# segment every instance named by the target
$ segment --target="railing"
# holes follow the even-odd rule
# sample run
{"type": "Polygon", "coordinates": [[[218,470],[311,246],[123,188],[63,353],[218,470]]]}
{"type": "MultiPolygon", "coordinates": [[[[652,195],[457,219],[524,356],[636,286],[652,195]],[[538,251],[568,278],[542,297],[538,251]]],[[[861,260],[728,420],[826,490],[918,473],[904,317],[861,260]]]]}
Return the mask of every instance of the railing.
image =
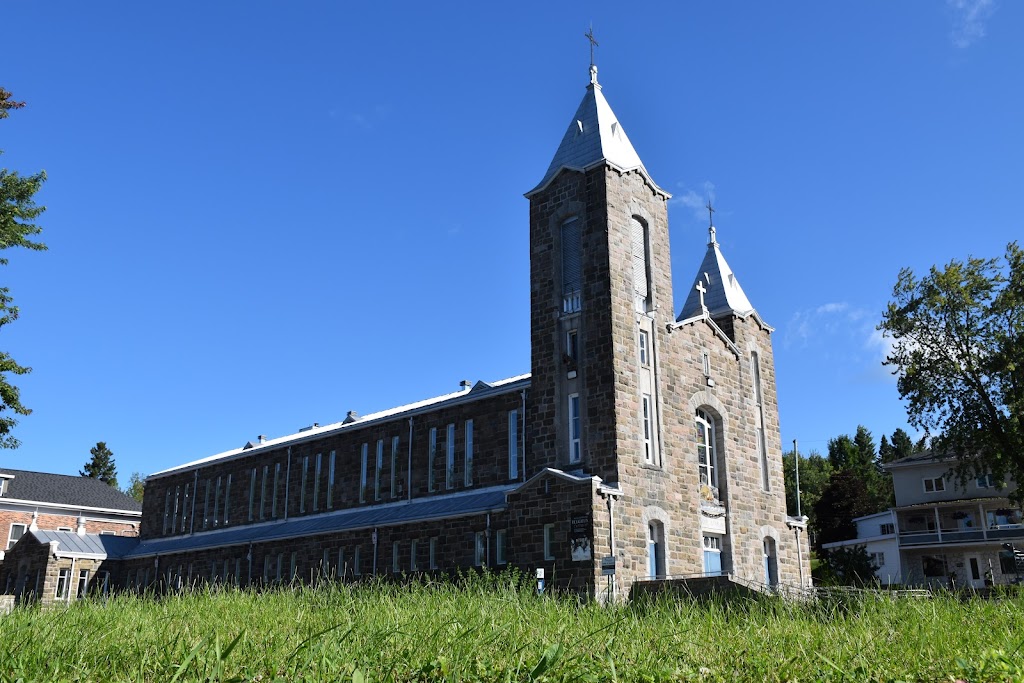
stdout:
{"type": "Polygon", "coordinates": [[[901,546],[947,543],[964,543],[988,540],[992,541],[1024,538],[1024,525],[1015,524],[965,530],[957,528],[944,528],[937,530],[899,530],[899,542],[901,546]]]}

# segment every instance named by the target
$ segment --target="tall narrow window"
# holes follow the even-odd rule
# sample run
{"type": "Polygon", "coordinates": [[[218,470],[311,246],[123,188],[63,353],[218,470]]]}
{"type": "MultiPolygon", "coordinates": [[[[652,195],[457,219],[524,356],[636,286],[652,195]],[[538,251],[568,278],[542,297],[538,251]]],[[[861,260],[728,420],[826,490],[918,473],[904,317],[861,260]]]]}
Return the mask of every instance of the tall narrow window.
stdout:
{"type": "Polygon", "coordinates": [[[248,521],[254,521],[255,503],[255,494],[258,476],[257,474],[258,470],[254,467],[251,471],[251,475],[248,510],[248,521]]]}
{"type": "Polygon", "coordinates": [[[635,304],[637,312],[645,312],[649,310],[650,293],[647,248],[648,227],[634,218],[632,222],[631,238],[633,271],[633,286],[635,298],[635,304]]]}
{"type": "Polygon", "coordinates": [[[565,362],[573,369],[578,360],[578,332],[575,328],[566,332],[565,362]]]}
{"type": "Polygon", "coordinates": [[[361,546],[355,546],[353,553],[353,576],[361,576],[361,546]]]}
{"type": "Polygon", "coordinates": [[[765,435],[764,407],[763,402],[761,376],[759,362],[759,356],[757,352],[751,352],[751,365],[755,398],[755,414],[757,437],[757,444],[761,473],[761,483],[763,491],[770,491],[770,484],[765,435]]]}
{"type": "Polygon", "coordinates": [[[340,578],[344,578],[347,574],[345,563],[345,550],[343,546],[338,549],[338,554],[336,570],[336,575],[340,578]]]}
{"type": "Polygon", "coordinates": [[[335,482],[336,453],[332,450],[329,455],[328,476],[328,480],[326,496],[326,508],[329,510],[333,509],[333,493],[335,482]]]}
{"type": "Polygon", "coordinates": [[[79,573],[76,596],[79,600],[85,597],[87,592],[90,571],[86,569],[82,569],[79,573]]]}
{"type": "Polygon", "coordinates": [[[485,532],[481,531],[475,533],[474,562],[476,566],[487,566],[486,547],[486,536],[485,532]]]}
{"type": "Polygon", "coordinates": [[[438,537],[431,537],[429,540],[429,550],[428,565],[431,570],[438,569],[437,558],[437,553],[438,537]]]}
{"type": "Polygon", "coordinates": [[[59,569],[57,582],[54,595],[55,599],[67,599],[70,588],[70,578],[71,572],[70,568],[59,569]]]}
{"type": "Polygon", "coordinates": [[[554,523],[544,524],[543,531],[543,547],[544,559],[550,561],[555,559],[554,550],[554,523]]]}
{"type": "Polygon", "coordinates": [[[710,377],[711,373],[710,356],[709,352],[705,349],[702,353],[702,367],[705,377],[710,377]]]}
{"type": "Polygon", "coordinates": [[[222,477],[218,476],[216,480],[214,497],[213,518],[213,525],[216,526],[219,522],[219,517],[218,512],[220,504],[222,485],[222,477]]]}
{"type": "Polygon", "coordinates": [[[209,524],[209,508],[211,493],[211,480],[206,478],[205,483],[204,503],[203,522],[203,529],[207,528],[209,524]]]}
{"type": "MultiPolygon", "coordinates": [[[[259,508],[259,519],[262,520],[266,518],[266,507],[267,491],[269,475],[269,465],[264,465],[262,473],[259,508]]],[[[276,473],[273,490],[274,500],[274,516],[276,516],[276,473]]]]}
{"type": "Polygon", "coordinates": [[[510,480],[518,479],[519,475],[519,415],[518,410],[511,410],[508,414],[508,472],[510,480]]]}
{"type": "Polygon", "coordinates": [[[188,483],[185,485],[181,521],[181,526],[180,530],[184,533],[188,528],[187,524],[190,518],[191,504],[190,502],[194,494],[192,490],[192,484],[188,483]]]}
{"type": "Polygon", "coordinates": [[[639,359],[640,365],[645,367],[649,365],[650,361],[649,336],[648,332],[645,330],[639,330],[639,359]]]}
{"type": "Polygon", "coordinates": [[[168,488],[165,493],[165,505],[163,519],[163,524],[162,533],[166,535],[172,527],[171,522],[171,514],[172,494],[170,488],[168,488]]]}
{"type": "Polygon", "coordinates": [[[649,578],[653,579],[666,577],[665,562],[664,533],[664,528],[661,522],[656,521],[649,524],[648,552],[649,556],[649,578]]]}
{"type": "Polygon", "coordinates": [[[271,513],[271,517],[275,520],[278,516],[278,493],[281,469],[281,465],[279,462],[275,464],[272,490],[271,513]]]}
{"type": "Polygon", "coordinates": [[[708,415],[703,410],[697,410],[695,420],[697,456],[698,460],[699,482],[712,487],[717,487],[717,477],[714,430],[713,423],[708,415]]]}
{"type": "Polygon", "coordinates": [[[435,467],[437,440],[437,429],[432,427],[429,432],[428,453],[428,491],[435,491],[435,467]]]}
{"type": "Polygon", "coordinates": [[[394,541],[392,545],[392,572],[397,574],[401,571],[400,564],[400,547],[398,541],[394,541]]]}
{"type": "Polygon", "coordinates": [[[171,526],[172,530],[177,528],[177,524],[179,509],[179,505],[180,487],[176,485],[175,489],[174,502],[172,513],[171,526]]]}
{"type": "Polygon", "coordinates": [[[374,488],[374,500],[381,500],[381,481],[384,458],[384,439],[378,439],[376,446],[376,458],[375,465],[374,488]]]}
{"type": "Polygon", "coordinates": [[[223,510],[223,523],[225,526],[229,524],[230,497],[232,480],[232,473],[227,475],[225,486],[223,510]]]}
{"type": "Polygon", "coordinates": [[[713,535],[703,535],[704,558],[704,576],[719,576],[722,572],[721,549],[721,543],[722,537],[713,535]]]}
{"type": "Polygon", "coordinates": [[[452,489],[455,485],[455,424],[449,424],[447,427],[446,442],[446,489],[452,489]]]}
{"type": "Polygon", "coordinates": [[[410,543],[410,571],[417,571],[418,569],[417,555],[418,551],[418,541],[414,538],[410,543]]]}
{"type": "Polygon", "coordinates": [[[362,503],[366,501],[366,495],[368,472],[368,443],[363,443],[361,447],[360,470],[359,495],[359,502],[362,503]]]}
{"type": "Polygon", "coordinates": [[[319,508],[319,492],[321,479],[322,463],[322,453],[316,453],[312,497],[312,509],[315,513],[319,508]]]}
{"type": "Polygon", "coordinates": [[[569,313],[579,311],[581,307],[582,262],[580,224],[579,218],[574,216],[566,219],[561,226],[563,313],[569,313]]]}
{"type": "Polygon", "coordinates": [[[464,447],[465,451],[464,458],[464,485],[469,488],[473,483],[473,420],[470,419],[465,422],[465,440],[464,447]]]}
{"type": "Polygon", "coordinates": [[[653,442],[652,440],[653,434],[651,414],[652,416],[652,402],[650,394],[643,394],[642,399],[642,413],[644,450],[645,462],[650,463],[653,461],[653,442]]]}
{"type": "Polygon", "coordinates": [[[569,432],[569,463],[577,463],[581,462],[581,434],[580,411],[580,401],[579,394],[571,394],[568,398],[569,418],[568,422],[569,432]]]}
{"type": "Polygon", "coordinates": [[[299,510],[300,514],[305,513],[306,505],[306,493],[309,465],[309,460],[308,456],[303,456],[302,460],[300,492],[300,503],[299,510]]]}
{"type": "Polygon", "coordinates": [[[391,451],[390,483],[391,497],[394,498],[398,497],[397,479],[400,438],[396,436],[392,438],[391,451]]]}
{"type": "Polygon", "coordinates": [[[502,529],[496,531],[495,538],[495,554],[496,564],[500,565],[504,565],[507,563],[506,554],[506,530],[502,529]]]}

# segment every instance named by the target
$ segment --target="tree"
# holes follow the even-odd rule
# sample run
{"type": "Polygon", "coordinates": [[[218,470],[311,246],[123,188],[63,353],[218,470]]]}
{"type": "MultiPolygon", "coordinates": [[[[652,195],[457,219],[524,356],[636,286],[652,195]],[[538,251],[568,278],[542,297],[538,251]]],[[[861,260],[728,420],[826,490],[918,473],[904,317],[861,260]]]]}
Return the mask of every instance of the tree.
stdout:
{"type": "Polygon", "coordinates": [[[921,450],[915,445],[908,433],[899,427],[892,433],[892,446],[893,450],[892,459],[897,460],[913,455],[921,450]]]}
{"type": "Polygon", "coordinates": [[[873,436],[869,430],[863,425],[858,425],[853,442],[857,450],[858,458],[858,465],[864,468],[875,467],[878,456],[874,442],[873,436]]]}
{"type": "MultiPolygon", "coordinates": [[[[808,517],[808,526],[811,531],[818,532],[817,520],[814,507],[828,483],[833,470],[830,461],[815,451],[811,451],[807,456],[800,459],[800,512],[808,517]]],[[[796,496],[795,463],[793,450],[783,454],[784,479],[786,490],[787,512],[794,517],[797,513],[796,496]]]]}
{"type": "Polygon", "coordinates": [[[84,465],[84,470],[80,471],[80,476],[98,479],[115,488],[119,487],[118,486],[116,475],[116,468],[112,452],[107,446],[105,442],[97,442],[96,446],[90,449],[91,459],[84,465]]]}
{"type": "Polygon", "coordinates": [[[818,530],[817,545],[856,538],[857,529],[853,519],[877,511],[866,484],[862,476],[851,469],[845,469],[833,473],[813,508],[817,519],[818,530]]]}
{"type": "Polygon", "coordinates": [[[834,470],[856,469],[859,461],[859,452],[856,446],[847,434],[843,434],[828,441],[828,458],[834,470]]]}
{"type": "MultiPolygon", "coordinates": [[[[5,168],[0,168],[0,249],[23,247],[34,250],[46,250],[45,245],[29,238],[39,233],[42,229],[31,222],[46,209],[35,204],[33,197],[40,188],[46,177],[44,172],[24,177],[5,168]]],[[[0,352],[0,448],[16,448],[20,443],[10,433],[18,421],[13,415],[29,415],[32,411],[21,403],[19,388],[9,382],[9,374],[22,375],[29,373],[32,369],[17,363],[8,353],[0,352]]],[[[0,287],[0,328],[17,319],[19,312],[7,287],[0,287]]],[[[0,87],[0,120],[8,118],[10,110],[23,108],[25,103],[12,100],[10,92],[0,87]]],[[[9,260],[0,257],[0,265],[6,265],[9,260]]]]}
{"type": "Polygon", "coordinates": [[[841,585],[862,586],[875,582],[878,567],[867,552],[865,545],[858,544],[836,548],[819,554],[826,568],[821,577],[825,585],[841,585]]]}
{"type": "Polygon", "coordinates": [[[144,485],[145,475],[136,471],[131,474],[128,485],[123,491],[125,494],[130,496],[141,504],[143,502],[144,492],[144,485]]]}
{"type": "MultiPolygon", "coordinates": [[[[891,339],[893,348],[883,364],[894,367],[901,398],[906,401],[910,424],[938,437],[932,446],[957,458],[953,471],[960,481],[990,473],[998,480],[1024,481],[1024,333],[1024,253],[1014,241],[1007,246],[1004,258],[952,260],[942,270],[934,266],[919,280],[909,268],[901,271],[879,328],[891,339]]],[[[1010,495],[1019,503],[1024,497],[1024,486],[1010,495]]]]}

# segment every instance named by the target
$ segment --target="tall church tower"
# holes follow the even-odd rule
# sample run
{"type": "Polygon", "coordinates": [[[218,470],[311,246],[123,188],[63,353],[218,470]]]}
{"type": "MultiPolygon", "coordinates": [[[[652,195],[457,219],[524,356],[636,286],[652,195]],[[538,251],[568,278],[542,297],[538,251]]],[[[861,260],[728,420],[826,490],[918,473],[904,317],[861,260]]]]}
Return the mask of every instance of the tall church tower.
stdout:
{"type": "Polygon", "coordinates": [[[603,94],[595,66],[590,66],[590,84],[541,182],[525,196],[530,200],[531,308],[532,367],[528,475],[543,467],[582,471],[610,483],[619,482],[625,468],[660,465],[659,344],[668,323],[674,321],[666,203],[669,195],[652,180],[603,94]]]}

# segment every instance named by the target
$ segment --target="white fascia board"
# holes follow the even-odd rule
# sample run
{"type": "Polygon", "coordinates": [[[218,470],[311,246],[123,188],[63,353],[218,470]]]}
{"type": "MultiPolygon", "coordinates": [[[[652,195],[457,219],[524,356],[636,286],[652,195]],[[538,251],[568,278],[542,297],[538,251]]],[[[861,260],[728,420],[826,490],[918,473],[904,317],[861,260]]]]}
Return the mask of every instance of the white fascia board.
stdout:
{"type": "Polygon", "coordinates": [[[27,507],[42,514],[61,514],[72,510],[82,512],[87,511],[91,512],[136,518],[141,518],[143,512],[139,511],[124,510],[73,505],[48,502],[6,498],[1,498],[0,503],[0,509],[7,509],[18,512],[23,507],[27,507]],[[12,503],[11,507],[6,507],[6,503],[12,503]],[[47,512],[53,510],[56,512],[47,512]]]}

